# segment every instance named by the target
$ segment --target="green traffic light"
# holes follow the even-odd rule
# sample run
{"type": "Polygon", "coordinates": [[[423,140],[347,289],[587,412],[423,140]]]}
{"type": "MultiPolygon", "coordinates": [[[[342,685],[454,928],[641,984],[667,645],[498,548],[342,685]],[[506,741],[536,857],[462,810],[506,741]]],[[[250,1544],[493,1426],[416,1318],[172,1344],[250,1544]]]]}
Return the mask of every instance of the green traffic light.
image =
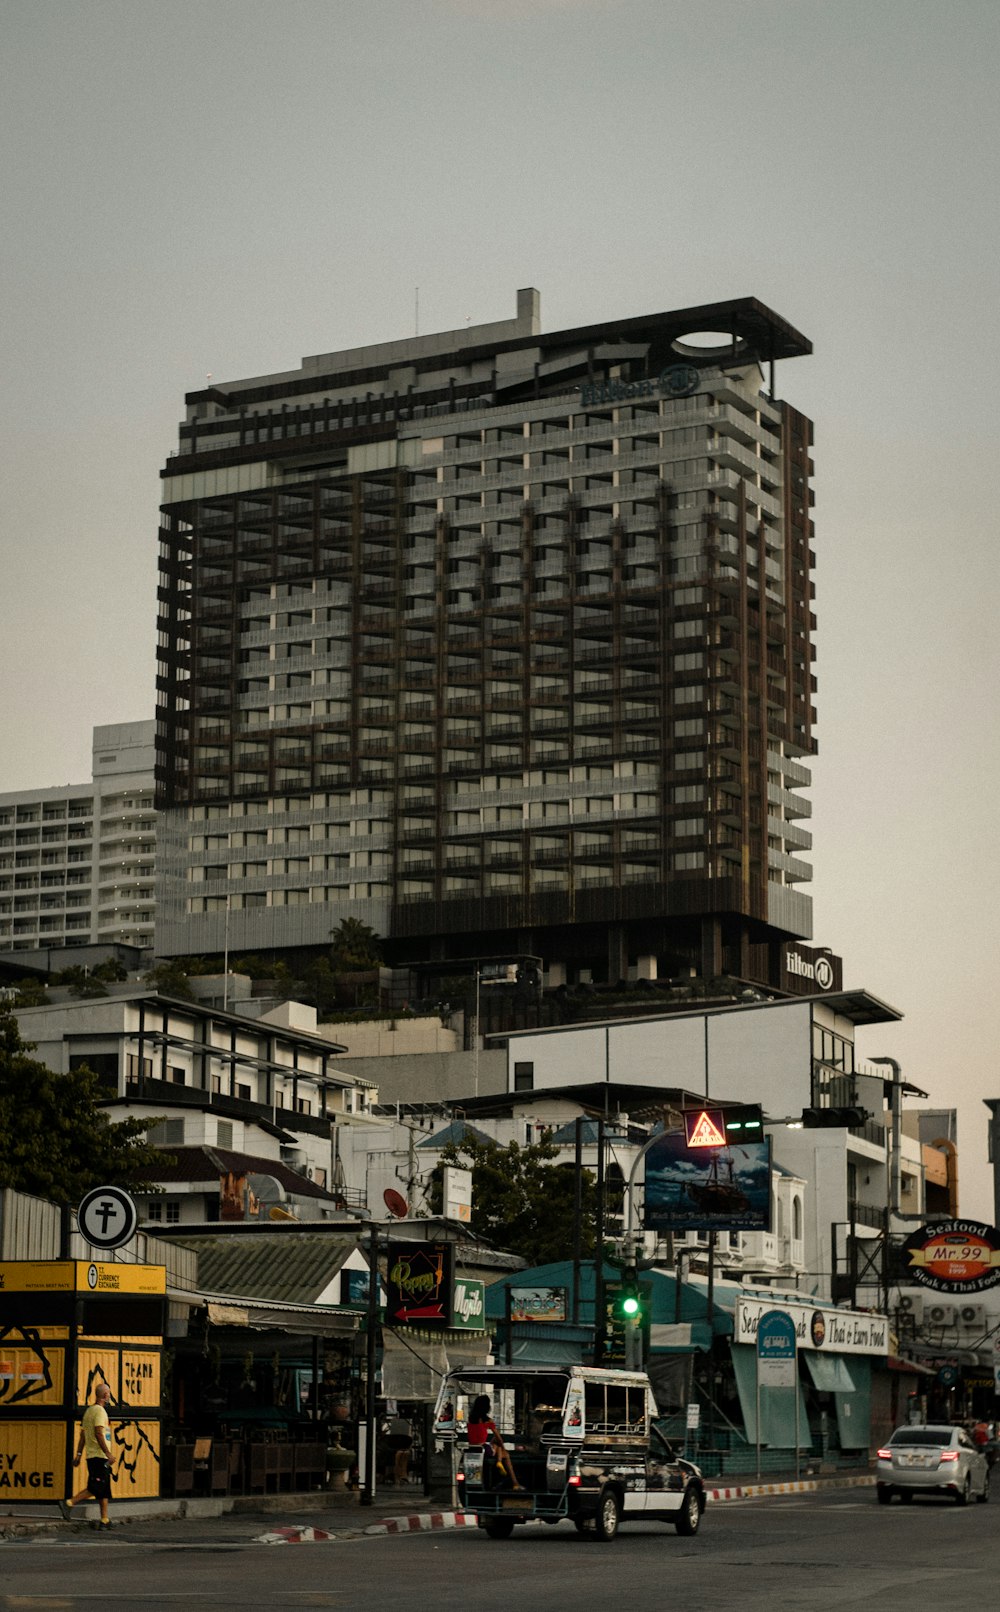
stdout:
{"type": "Polygon", "coordinates": [[[639,1313],[640,1305],[638,1298],[630,1295],[622,1297],[621,1308],[623,1315],[629,1317],[633,1317],[639,1313]]]}

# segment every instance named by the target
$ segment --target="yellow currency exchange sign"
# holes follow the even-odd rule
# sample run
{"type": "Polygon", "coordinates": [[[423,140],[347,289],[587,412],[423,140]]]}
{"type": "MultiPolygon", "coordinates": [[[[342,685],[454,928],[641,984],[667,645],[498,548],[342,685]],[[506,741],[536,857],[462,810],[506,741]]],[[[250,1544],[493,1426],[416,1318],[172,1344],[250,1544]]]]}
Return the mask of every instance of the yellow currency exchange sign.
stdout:
{"type": "Polygon", "coordinates": [[[66,1260],[62,1261],[14,1261],[0,1262],[0,1292],[48,1292],[161,1295],[165,1293],[165,1268],[160,1266],[66,1260]]]}

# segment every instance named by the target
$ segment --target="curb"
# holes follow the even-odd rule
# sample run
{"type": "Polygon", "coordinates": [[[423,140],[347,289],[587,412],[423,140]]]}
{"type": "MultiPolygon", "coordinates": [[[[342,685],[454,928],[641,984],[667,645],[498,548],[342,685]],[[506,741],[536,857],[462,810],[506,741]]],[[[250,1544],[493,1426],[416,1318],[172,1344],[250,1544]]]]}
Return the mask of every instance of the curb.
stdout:
{"type": "Polygon", "coordinates": [[[476,1514],[459,1511],[446,1511],[414,1514],[397,1518],[392,1518],[364,1529],[365,1535],[383,1535],[419,1531],[424,1531],[476,1526],[476,1514]]]}
{"type": "Polygon", "coordinates": [[[776,1495],[813,1492],[823,1489],[832,1488],[871,1487],[874,1483],[872,1475],[821,1480],[811,1479],[795,1481],[750,1484],[721,1488],[706,1488],[707,1499],[714,1502],[762,1497],[776,1495]]]}

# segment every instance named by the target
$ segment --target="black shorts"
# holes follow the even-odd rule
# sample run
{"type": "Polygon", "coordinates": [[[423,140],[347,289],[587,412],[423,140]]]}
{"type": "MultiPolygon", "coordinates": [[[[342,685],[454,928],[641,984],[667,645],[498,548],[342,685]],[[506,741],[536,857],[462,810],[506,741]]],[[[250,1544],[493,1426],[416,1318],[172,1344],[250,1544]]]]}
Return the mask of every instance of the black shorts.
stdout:
{"type": "Polygon", "coordinates": [[[111,1493],[111,1465],[105,1457],[93,1458],[87,1457],[88,1477],[87,1489],[95,1500],[110,1499],[111,1493]]]}

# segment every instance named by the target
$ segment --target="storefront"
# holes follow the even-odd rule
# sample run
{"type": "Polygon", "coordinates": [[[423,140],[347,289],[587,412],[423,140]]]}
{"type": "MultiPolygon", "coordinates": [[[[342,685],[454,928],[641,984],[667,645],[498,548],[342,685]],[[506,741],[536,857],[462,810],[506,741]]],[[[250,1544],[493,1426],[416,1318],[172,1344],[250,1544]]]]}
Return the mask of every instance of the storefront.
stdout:
{"type": "Polygon", "coordinates": [[[884,1315],[819,1306],[770,1295],[760,1297],[741,1294],[735,1301],[731,1355],[736,1388],[747,1442],[769,1450],[810,1450],[820,1458],[841,1454],[865,1460],[879,1433],[873,1430],[872,1369],[886,1366],[889,1344],[888,1320],[884,1315]],[[794,1336],[793,1384],[785,1388],[762,1387],[758,1366],[757,1333],[761,1317],[773,1311],[789,1319],[794,1336]]]}
{"type": "Polygon", "coordinates": [[[261,1493],[313,1489],[326,1485],[331,1447],[354,1448],[360,1398],[359,1317],[353,1310],[328,1306],[273,1303],[171,1291],[171,1300],[187,1299],[188,1317],[183,1335],[170,1340],[164,1357],[170,1406],[164,1450],[164,1491],[176,1495],[261,1493]]]}
{"type": "Polygon", "coordinates": [[[157,1498],[161,1492],[162,1417],[161,1364],[165,1310],[165,1272],[162,1266],[68,1260],[0,1262],[0,1502],[57,1501],[71,1495],[74,1479],[72,1463],[84,1408],[93,1401],[95,1386],[106,1383],[111,1397],[108,1406],[113,1479],[117,1498],[157,1498]]]}

